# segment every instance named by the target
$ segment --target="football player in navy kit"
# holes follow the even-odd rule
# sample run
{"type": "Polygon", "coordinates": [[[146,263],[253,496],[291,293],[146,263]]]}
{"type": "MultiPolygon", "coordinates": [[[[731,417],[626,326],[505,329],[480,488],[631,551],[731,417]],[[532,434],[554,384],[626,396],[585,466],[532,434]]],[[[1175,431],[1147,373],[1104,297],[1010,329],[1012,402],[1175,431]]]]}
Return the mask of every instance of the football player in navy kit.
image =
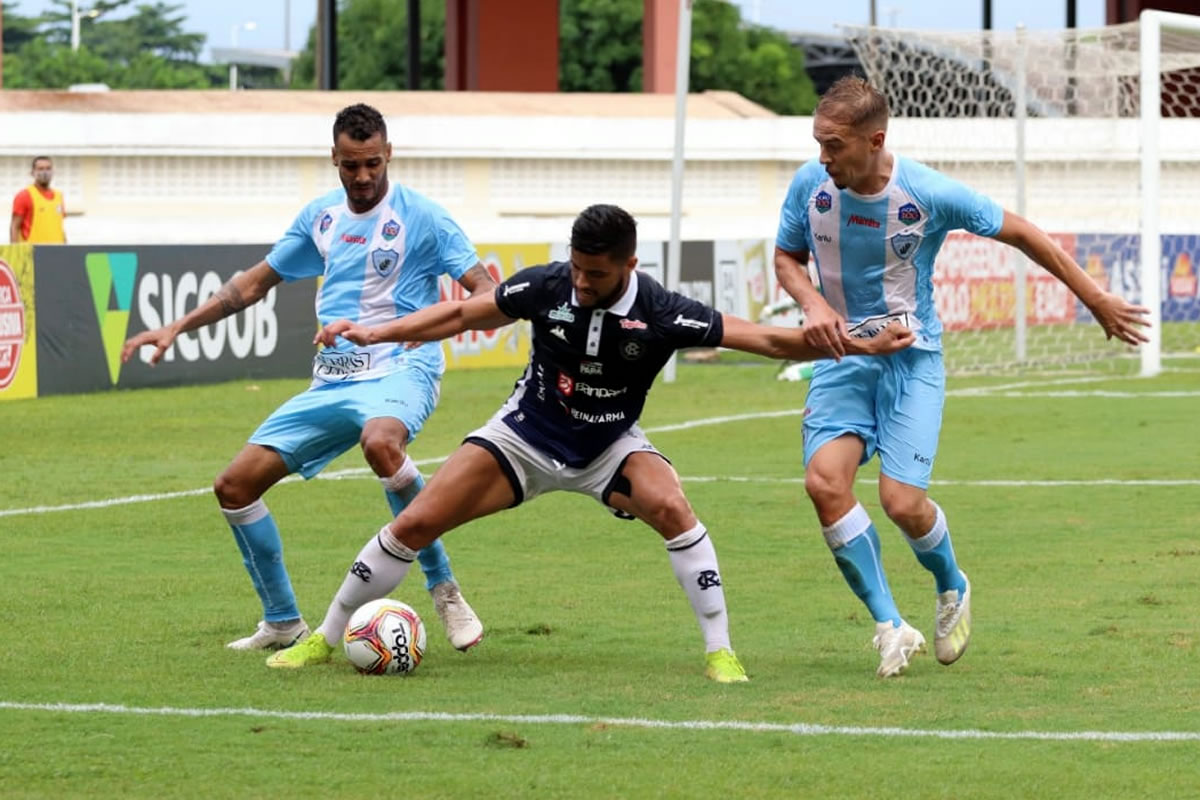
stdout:
{"type": "MultiPolygon", "coordinates": [[[[267,659],[271,667],[301,667],[329,660],[351,613],[363,603],[389,594],[406,575],[417,552],[449,530],[550,491],[563,490],[590,495],[620,515],[643,520],[664,538],[672,568],[696,615],[706,646],[706,677],[723,684],[748,679],[731,646],[721,578],[713,543],[684,495],[677,473],[636,425],[652,382],[677,348],[721,346],[782,359],[812,360],[824,354],[804,343],[801,330],[756,325],[667,290],[636,269],[636,223],[626,211],[611,205],[592,205],[573,222],[569,261],[522,269],[486,296],[441,303],[371,328],[343,320],[324,326],[315,340],[329,347],[340,337],[356,344],[439,340],[470,329],[494,329],[523,318],[533,322],[530,362],[506,403],[485,425],[468,435],[408,508],[366,543],[334,599],[320,628],[308,639],[267,659]]],[[[846,353],[869,355],[893,352],[909,345],[914,337],[906,328],[893,324],[869,339],[845,338],[846,353]]]]}

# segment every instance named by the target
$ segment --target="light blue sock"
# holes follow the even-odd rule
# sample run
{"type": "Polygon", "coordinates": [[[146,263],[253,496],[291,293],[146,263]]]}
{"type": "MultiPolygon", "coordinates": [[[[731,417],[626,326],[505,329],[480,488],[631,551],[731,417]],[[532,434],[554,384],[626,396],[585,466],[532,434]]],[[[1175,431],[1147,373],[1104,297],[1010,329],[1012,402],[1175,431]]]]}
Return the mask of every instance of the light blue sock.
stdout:
{"type": "Polygon", "coordinates": [[[261,498],[249,506],[239,509],[222,509],[243,558],[244,565],[262,602],[264,619],[270,623],[298,619],[300,615],[287,571],[283,561],[281,539],[275,521],[261,498]]]}
{"type": "Polygon", "coordinates": [[[916,540],[905,536],[919,563],[934,575],[936,583],[936,590],[939,594],[955,588],[961,594],[966,589],[966,585],[956,560],[944,513],[935,502],[936,516],[934,525],[926,534],[916,540]]]}
{"type": "Polygon", "coordinates": [[[822,531],[838,566],[851,589],[867,607],[876,622],[890,621],[895,626],[899,626],[901,618],[891,592],[881,563],[879,538],[867,513],[861,504],[856,504],[852,510],[831,526],[823,526],[822,531]]]}
{"type": "MultiPolygon", "coordinates": [[[[406,456],[404,463],[394,476],[387,478],[381,478],[380,482],[384,487],[388,503],[394,515],[398,516],[416,496],[425,483],[411,458],[406,456]]],[[[427,589],[431,590],[435,586],[444,582],[454,580],[449,559],[442,542],[438,539],[418,552],[418,561],[425,576],[427,589]]]]}

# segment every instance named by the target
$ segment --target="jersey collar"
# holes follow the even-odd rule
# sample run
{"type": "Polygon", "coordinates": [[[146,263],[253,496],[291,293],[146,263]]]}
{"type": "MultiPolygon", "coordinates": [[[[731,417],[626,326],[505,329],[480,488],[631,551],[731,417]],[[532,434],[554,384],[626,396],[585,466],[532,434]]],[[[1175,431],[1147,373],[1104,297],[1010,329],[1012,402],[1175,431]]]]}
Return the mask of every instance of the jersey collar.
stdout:
{"type": "Polygon", "coordinates": [[[367,219],[377,215],[381,210],[389,207],[396,189],[395,183],[389,180],[389,187],[383,198],[374,206],[366,212],[358,213],[354,212],[350,206],[347,197],[343,199],[343,216],[350,219],[367,219]]]}
{"type": "MultiPolygon", "coordinates": [[[[625,291],[619,300],[604,311],[623,317],[627,316],[636,300],[638,285],[638,273],[635,268],[630,274],[630,279],[625,291]]],[[[571,298],[571,305],[581,307],[575,291],[572,287],[571,298]]]]}

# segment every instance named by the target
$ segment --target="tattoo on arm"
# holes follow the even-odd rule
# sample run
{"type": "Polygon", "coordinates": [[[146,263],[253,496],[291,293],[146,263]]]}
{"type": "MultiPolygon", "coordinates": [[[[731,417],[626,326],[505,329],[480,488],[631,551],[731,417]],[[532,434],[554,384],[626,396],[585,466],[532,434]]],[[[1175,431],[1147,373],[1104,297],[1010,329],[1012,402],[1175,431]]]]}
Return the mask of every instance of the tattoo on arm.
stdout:
{"type": "Polygon", "coordinates": [[[488,271],[482,264],[478,263],[464,273],[460,281],[473,294],[482,291],[486,291],[493,288],[497,285],[488,271]]]}
{"type": "Polygon", "coordinates": [[[216,292],[215,297],[219,302],[224,316],[230,316],[244,309],[247,305],[244,297],[231,279],[216,292]]]}

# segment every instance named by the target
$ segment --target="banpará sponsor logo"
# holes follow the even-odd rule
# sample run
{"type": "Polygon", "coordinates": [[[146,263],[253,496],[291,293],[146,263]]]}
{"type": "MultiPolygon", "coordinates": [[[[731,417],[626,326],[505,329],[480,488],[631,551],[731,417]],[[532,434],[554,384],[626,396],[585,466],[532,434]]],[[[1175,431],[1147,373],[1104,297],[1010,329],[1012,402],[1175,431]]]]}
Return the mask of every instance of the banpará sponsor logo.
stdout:
{"type": "Polygon", "coordinates": [[[574,392],[588,396],[603,399],[608,399],[618,397],[626,393],[629,387],[610,388],[610,387],[595,386],[577,381],[574,385],[574,392]]]}

